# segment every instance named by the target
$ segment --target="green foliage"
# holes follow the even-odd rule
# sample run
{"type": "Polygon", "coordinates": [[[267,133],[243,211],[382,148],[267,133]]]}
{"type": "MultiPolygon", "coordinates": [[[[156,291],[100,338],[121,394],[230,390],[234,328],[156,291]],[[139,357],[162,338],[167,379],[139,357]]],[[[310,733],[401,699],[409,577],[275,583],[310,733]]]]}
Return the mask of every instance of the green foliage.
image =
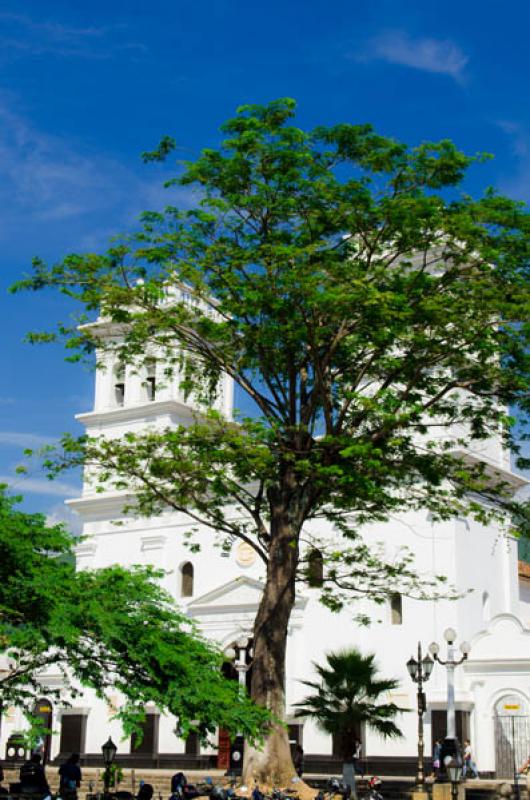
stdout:
{"type": "Polygon", "coordinates": [[[16,498],[9,498],[0,486],[0,649],[6,660],[8,669],[0,684],[0,703],[3,708],[13,705],[22,706],[30,715],[35,701],[44,692],[64,702],[65,695],[75,696],[79,687],[93,687],[101,697],[119,694],[124,700],[116,713],[127,732],[137,729],[144,715],[144,705],[149,702],[177,717],[184,735],[201,720],[200,733],[205,738],[218,724],[235,733],[244,729],[251,738],[259,738],[268,716],[241,693],[237,684],[224,679],[221,674],[222,654],[200,637],[190,620],[179,611],[168,594],[158,585],[159,572],[139,567],[128,570],[118,567],[76,572],[73,557],[73,540],[61,525],[48,526],[42,514],[25,514],[15,508],[16,498]],[[47,686],[45,674],[60,672],[64,681],[47,686]]]}
{"type": "Polygon", "coordinates": [[[326,666],[314,664],[320,681],[302,681],[303,685],[314,691],[296,705],[296,717],[308,717],[314,719],[323,731],[335,737],[344,760],[350,759],[362,725],[366,725],[385,738],[395,738],[403,735],[395,723],[396,716],[405,710],[390,702],[381,702],[381,697],[397,688],[399,684],[396,680],[380,678],[377,674],[374,655],[363,656],[357,649],[353,648],[326,655],[326,666]]]}
{"type": "MultiPolygon", "coordinates": [[[[482,158],[466,156],[447,140],[410,147],[377,134],[369,125],[342,124],[305,131],[291,124],[296,104],[285,98],[263,106],[244,106],[223,127],[225,139],[219,149],[206,149],[170,183],[198,188],[201,198],[194,209],[144,213],[140,229],[102,254],[72,255],[51,267],[36,259],[33,273],[15,288],[55,287],[79,303],[83,325],[41,335],[65,340],[74,357],[110,354],[141,372],[148,357],[164,360],[167,381],[176,376],[198,412],[188,426],[126,435],[119,441],[64,438],[63,449],[47,462],[52,473],[89,461],[100,470],[93,480],[99,488],[133,492],[135,513],[151,515],[171,507],[212,528],[225,547],[235,537],[249,542],[266,563],[288,524],[295,566],[301,576],[305,568],[300,539],[305,523],[324,516],[337,526],[334,543],[303,535],[326,553],[323,600],[339,608],[349,595],[369,594],[380,601],[392,591],[419,596],[446,590],[441,582],[417,576],[406,552],[390,556],[364,544],[358,531],[366,523],[377,523],[407,509],[428,509],[436,520],[470,514],[483,522],[514,509],[509,490],[494,469],[466,455],[494,436],[520,456],[508,407],[515,407],[524,427],[529,400],[529,217],[523,205],[489,191],[478,200],[459,192],[467,170],[482,158]],[[254,415],[233,422],[208,410],[226,372],[256,409],[254,415]]],[[[163,158],[175,144],[168,138],[147,158],[163,158]]]]}

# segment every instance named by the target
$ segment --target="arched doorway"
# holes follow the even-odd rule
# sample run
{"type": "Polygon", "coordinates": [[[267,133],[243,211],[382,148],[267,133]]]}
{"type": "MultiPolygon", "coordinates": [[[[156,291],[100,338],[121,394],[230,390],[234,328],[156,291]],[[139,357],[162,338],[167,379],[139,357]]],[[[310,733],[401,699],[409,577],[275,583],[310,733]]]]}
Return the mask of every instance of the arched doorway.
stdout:
{"type": "Polygon", "coordinates": [[[46,698],[41,698],[35,704],[33,712],[33,716],[39,720],[42,727],[42,734],[33,750],[40,753],[44,764],[49,760],[51,749],[51,743],[53,707],[51,701],[46,698]]]}
{"type": "Polygon", "coordinates": [[[513,778],[520,766],[526,759],[530,750],[530,729],[527,702],[520,694],[511,693],[501,696],[494,705],[494,733],[496,773],[496,778],[513,778]]]}

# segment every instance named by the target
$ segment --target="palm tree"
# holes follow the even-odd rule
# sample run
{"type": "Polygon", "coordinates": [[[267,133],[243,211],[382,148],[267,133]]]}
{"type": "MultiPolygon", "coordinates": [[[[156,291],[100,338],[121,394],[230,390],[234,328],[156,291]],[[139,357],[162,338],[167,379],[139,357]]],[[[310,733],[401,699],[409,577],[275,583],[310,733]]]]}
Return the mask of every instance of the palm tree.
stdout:
{"type": "Polygon", "coordinates": [[[296,704],[295,716],[314,718],[321,729],[333,736],[343,760],[343,781],[354,787],[355,782],[352,763],[355,743],[363,723],[385,738],[397,738],[403,736],[393,719],[404,710],[391,702],[380,702],[381,695],[395,689],[399,684],[398,680],[378,678],[374,654],[364,656],[354,647],[326,655],[326,666],[314,664],[320,682],[302,681],[304,685],[311,689],[312,693],[296,704]]]}

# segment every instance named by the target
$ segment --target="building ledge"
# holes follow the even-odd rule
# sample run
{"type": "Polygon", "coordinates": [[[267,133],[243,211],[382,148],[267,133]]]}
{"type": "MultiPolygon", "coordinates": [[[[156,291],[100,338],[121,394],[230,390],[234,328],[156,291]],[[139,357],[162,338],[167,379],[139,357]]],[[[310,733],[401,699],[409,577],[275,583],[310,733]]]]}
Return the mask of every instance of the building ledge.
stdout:
{"type": "Polygon", "coordinates": [[[491,480],[492,484],[501,482],[505,484],[515,493],[523,487],[530,484],[529,480],[513,472],[502,465],[496,464],[484,456],[461,449],[452,451],[452,455],[459,457],[472,466],[482,464],[484,468],[485,474],[491,480]]]}
{"type": "Polygon", "coordinates": [[[104,492],[106,493],[85,495],[78,498],[65,500],[65,504],[74,510],[81,514],[88,514],[96,512],[107,512],[119,510],[120,515],[125,505],[131,505],[134,501],[134,495],[127,492],[104,492]]]}
{"type": "Polygon", "coordinates": [[[195,410],[188,405],[173,399],[148,401],[139,404],[116,407],[110,407],[105,409],[77,414],[75,418],[86,426],[91,426],[103,423],[112,423],[148,417],[154,418],[164,414],[172,414],[191,419],[194,413],[199,414],[199,409],[195,410]]]}

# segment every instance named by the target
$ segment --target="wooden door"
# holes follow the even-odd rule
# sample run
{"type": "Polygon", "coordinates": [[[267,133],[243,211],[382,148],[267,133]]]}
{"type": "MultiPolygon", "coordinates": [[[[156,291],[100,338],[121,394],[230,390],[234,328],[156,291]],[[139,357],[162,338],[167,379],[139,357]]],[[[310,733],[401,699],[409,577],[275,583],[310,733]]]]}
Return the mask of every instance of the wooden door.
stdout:
{"type": "Polygon", "coordinates": [[[218,737],[218,745],[217,768],[219,769],[228,770],[230,765],[230,758],[231,746],[229,732],[220,727],[218,737]]]}

